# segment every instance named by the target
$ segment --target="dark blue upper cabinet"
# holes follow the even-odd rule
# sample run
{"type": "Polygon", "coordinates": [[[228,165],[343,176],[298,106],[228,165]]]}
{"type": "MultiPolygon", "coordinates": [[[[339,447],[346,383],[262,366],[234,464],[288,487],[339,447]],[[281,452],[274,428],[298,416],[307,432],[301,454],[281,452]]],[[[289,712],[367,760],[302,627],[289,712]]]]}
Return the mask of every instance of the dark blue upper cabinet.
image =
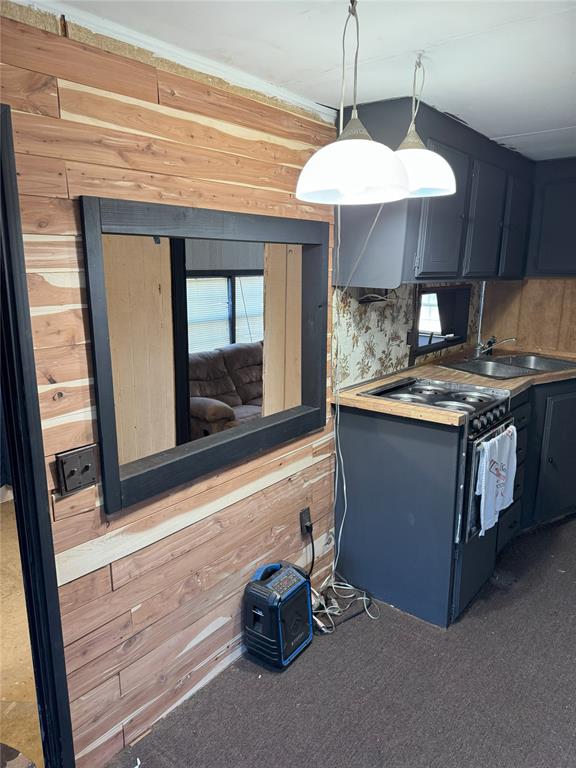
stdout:
{"type": "Polygon", "coordinates": [[[422,206],[415,269],[415,276],[419,278],[437,277],[442,278],[458,277],[460,269],[463,237],[465,229],[470,169],[470,157],[465,153],[434,140],[428,140],[428,148],[444,157],[452,167],[456,178],[456,191],[454,195],[443,197],[424,199],[422,206]]]}
{"type": "Polygon", "coordinates": [[[500,257],[499,276],[506,278],[521,278],[524,273],[530,223],[532,196],[532,184],[509,175],[508,181],[500,257]]]}
{"type": "MultiPolygon", "coordinates": [[[[410,199],[384,205],[378,215],[379,206],[351,206],[342,208],[339,259],[339,269],[333,272],[335,284],[357,287],[393,288],[404,282],[504,276],[519,277],[523,267],[528,213],[525,190],[531,187],[534,164],[517,153],[500,146],[452,117],[421,103],[417,119],[417,130],[428,147],[445,157],[455,172],[457,188],[455,195],[440,198],[410,199]]],[[[372,137],[395,149],[404,137],[411,118],[411,99],[403,98],[360,105],[359,115],[372,137]]]]}
{"type": "Polygon", "coordinates": [[[536,166],[534,199],[527,274],[535,276],[569,276],[576,275],[576,247],[574,243],[574,220],[576,213],[576,158],[539,162],[536,166]]]}
{"type": "Polygon", "coordinates": [[[479,160],[474,160],[469,212],[462,274],[466,277],[495,277],[499,270],[501,244],[506,191],[506,173],[502,168],[479,160]]]}

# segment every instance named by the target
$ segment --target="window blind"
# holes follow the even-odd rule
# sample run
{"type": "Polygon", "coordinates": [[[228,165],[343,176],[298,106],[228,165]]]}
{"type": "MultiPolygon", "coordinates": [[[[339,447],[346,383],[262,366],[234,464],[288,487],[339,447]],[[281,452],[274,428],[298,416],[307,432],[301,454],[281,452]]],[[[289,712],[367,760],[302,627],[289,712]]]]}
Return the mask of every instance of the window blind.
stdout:
{"type": "Polygon", "coordinates": [[[248,342],[262,340],[264,335],[263,320],[263,276],[244,276],[235,278],[235,296],[236,342],[248,342]]]}
{"type": "Polygon", "coordinates": [[[186,284],[187,288],[188,346],[190,353],[211,350],[229,344],[230,339],[228,288],[228,278],[212,277],[214,278],[187,278],[186,284]]]}

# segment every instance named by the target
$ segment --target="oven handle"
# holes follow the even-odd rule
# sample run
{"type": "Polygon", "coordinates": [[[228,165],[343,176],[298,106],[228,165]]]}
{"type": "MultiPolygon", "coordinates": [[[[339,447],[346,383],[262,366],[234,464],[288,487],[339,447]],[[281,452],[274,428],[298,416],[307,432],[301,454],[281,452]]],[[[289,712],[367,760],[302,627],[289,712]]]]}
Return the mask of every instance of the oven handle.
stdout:
{"type": "Polygon", "coordinates": [[[509,417],[502,423],[496,426],[491,430],[480,437],[473,441],[473,446],[475,451],[477,450],[480,444],[487,441],[491,439],[495,436],[504,432],[510,426],[514,425],[514,417],[509,417]]]}

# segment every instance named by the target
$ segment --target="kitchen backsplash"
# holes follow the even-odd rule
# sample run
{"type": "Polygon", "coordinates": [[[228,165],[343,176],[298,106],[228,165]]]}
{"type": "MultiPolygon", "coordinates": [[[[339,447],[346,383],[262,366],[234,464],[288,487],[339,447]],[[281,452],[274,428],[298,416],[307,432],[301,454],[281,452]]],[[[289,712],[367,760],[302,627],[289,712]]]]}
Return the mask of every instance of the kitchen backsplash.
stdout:
{"type": "MultiPolygon", "coordinates": [[[[335,349],[336,353],[335,383],[342,387],[349,386],[394,372],[408,366],[410,350],[407,337],[412,327],[416,309],[415,302],[417,286],[413,284],[403,284],[389,294],[387,301],[361,304],[346,291],[334,290],[335,349]]],[[[479,321],[480,283],[472,283],[468,330],[468,342],[457,347],[452,347],[420,356],[416,360],[416,366],[447,354],[453,354],[475,343],[479,321]]],[[[447,283],[426,284],[426,288],[442,286],[447,283]]]]}

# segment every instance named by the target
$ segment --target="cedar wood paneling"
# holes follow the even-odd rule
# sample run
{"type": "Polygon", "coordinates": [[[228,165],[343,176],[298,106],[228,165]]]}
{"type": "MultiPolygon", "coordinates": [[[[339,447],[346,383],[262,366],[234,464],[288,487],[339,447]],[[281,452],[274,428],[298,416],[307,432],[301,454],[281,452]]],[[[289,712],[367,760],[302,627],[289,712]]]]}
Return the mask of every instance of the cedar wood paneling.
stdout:
{"type": "Polygon", "coordinates": [[[83,194],[331,221],[331,210],[295,202],[293,193],[299,169],[314,150],[334,137],[334,128],[312,117],[220,87],[171,73],[3,18],[2,23],[2,101],[11,104],[43,432],[47,467],[77,765],[98,768],[122,747],[145,733],[152,723],[223,669],[240,654],[240,596],[254,564],[283,557],[305,564],[309,553],[299,531],[298,510],[310,505],[315,525],[319,576],[326,574],[331,564],[333,448],[329,429],[145,503],[108,522],[103,518],[98,489],[91,488],[64,499],[54,490],[54,453],[96,441],[89,333],[77,197],[83,194]],[[76,563],[82,575],[75,579],[76,563]]]}

